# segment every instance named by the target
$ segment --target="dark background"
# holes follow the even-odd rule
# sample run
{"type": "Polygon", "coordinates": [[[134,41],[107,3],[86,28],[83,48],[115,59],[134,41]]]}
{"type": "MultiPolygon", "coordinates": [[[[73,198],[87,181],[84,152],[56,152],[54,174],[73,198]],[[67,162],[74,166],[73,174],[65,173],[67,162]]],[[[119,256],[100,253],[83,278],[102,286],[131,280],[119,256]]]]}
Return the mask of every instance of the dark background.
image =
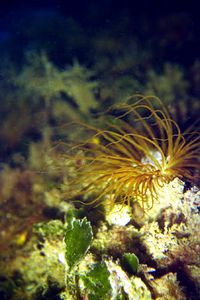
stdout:
{"type": "MultiPolygon", "coordinates": [[[[55,14],[61,19],[71,18],[77,22],[87,36],[94,35],[101,30],[105,30],[112,28],[121,36],[127,36],[127,42],[130,35],[137,36],[143,44],[147,39],[156,45],[154,51],[158,51],[158,57],[160,49],[159,41],[163,39],[167,40],[164,51],[161,48],[161,60],[168,60],[182,64],[186,66],[193,63],[199,56],[200,50],[199,31],[200,25],[199,10],[195,1],[189,1],[185,4],[181,1],[147,1],[143,0],[137,1],[129,1],[125,0],[120,2],[109,0],[93,1],[89,0],[81,1],[58,1],[54,0],[16,1],[1,1],[0,6],[0,46],[2,49],[2,55],[10,51],[13,53],[16,46],[16,52],[14,56],[22,56],[27,49],[33,47],[33,41],[38,38],[32,33],[32,27],[43,22],[44,27],[49,15],[55,14]],[[120,31],[120,24],[123,18],[123,23],[120,31]],[[28,33],[30,27],[30,33],[28,33]]],[[[56,38],[58,28],[52,24],[52,30],[55,30],[53,39],[57,42],[56,38]]]]}

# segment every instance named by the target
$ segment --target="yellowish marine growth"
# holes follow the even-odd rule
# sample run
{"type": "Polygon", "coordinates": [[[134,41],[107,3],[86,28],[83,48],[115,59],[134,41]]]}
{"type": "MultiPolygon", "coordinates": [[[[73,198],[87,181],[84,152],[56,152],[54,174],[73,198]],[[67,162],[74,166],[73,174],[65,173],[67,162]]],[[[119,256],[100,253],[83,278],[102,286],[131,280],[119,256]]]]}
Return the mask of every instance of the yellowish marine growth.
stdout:
{"type": "Polygon", "coordinates": [[[196,170],[198,170],[200,165],[199,157],[200,151],[200,135],[199,131],[194,131],[192,127],[188,128],[185,132],[181,132],[179,126],[172,118],[166,108],[158,98],[140,96],[134,101],[133,97],[129,98],[126,104],[112,106],[107,112],[108,115],[104,121],[104,129],[84,124],[86,129],[92,132],[92,138],[78,145],[73,148],[73,160],[78,161],[77,171],[78,175],[75,181],[76,187],[80,186],[80,194],[84,195],[88,195],[88,201],[82,198],[84,202],[96,205],[108,199],[111,206],[115,203],[119,203],[131,205],[133,202],[137,202],[145,210],[151,209],[154,204],[158,201],[159,195],[165,185],[169,183],[175,178],[185,179],[194,181],[199,175],[196,170]]]}

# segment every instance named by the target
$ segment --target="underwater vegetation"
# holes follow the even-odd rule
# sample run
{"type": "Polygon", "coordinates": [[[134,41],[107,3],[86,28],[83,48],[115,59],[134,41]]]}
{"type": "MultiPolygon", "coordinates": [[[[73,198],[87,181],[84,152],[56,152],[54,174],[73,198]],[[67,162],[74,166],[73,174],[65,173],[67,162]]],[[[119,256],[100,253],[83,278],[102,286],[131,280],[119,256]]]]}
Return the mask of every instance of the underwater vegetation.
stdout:
{"type": "Polygon", "coordinates": [[[171,117],[167,109],[158,98],[152,97],[139,96],[134,102],[134,97],[129,98],[127,104],[115,105],[108,110],[109,117],[103,121],[107,128],[100,128],[90,125],[82,125],[88,130],[92,132],[92,137],[84,142],[77,145],[72,148],[73,158],[79,167],[77,167],[77,178],[71,184],[81,187],[79,197],[81,194],[93,196],[93,201],[85,200],[86,203],[98,205],[106,198],[111,205],[118,202],[130,205],[136,201],[144,210],[149,209],[158,201],[158,196],[165,184],[167,184],[177,177],[184,180],[196,182],[199,177],[199,172],[200,162],[199,158],[200,150],[200,134],[195,123],[182,133],[177,123],[171,117]]]}
{"type": "Polygon", "coordinates": [[[93,72],[79,64],[78,60],[74,60],[72,66],[69,66],[61,70],[56,67],[48,58],[47,54],[43,52],[39,54],[29,52],[31,53],[27,53],[27,64],[17,76],[16,74],[15,82],[16,86],[23,88],[26,95],[33,97],[35,102],[41,102],[42,98],[46,108],[53,110],[52,102],[58,102],[68,97],[72,101],[68,101],[64,109],[71,115],[75,117],[75,111],[79,109],[81,113],[88,113],[91,108],[94,108],[98,105],[92,91],[97,87],[98,83],[90,78],[94,76],[93,72]]]}
{"type": "Polygon", "coordinates": [[[154,19],[141,21],[123,10],[112,22],[105,18],[105,12],[101,15],[98,26],[91,26],[91,14],[87,10],[88,25],[76,18],[43,12],[31,17],[27,11],[20,16],[20,22],[8,19],[13,32],[11,40],[3,45],[0,40],[1,61],[0,66],[0,229],[0,299],[9,300],[84,300],[152,300],[191,300],[200,299],[200,249],[199,130],[198,122],[200,107],[200,64],[197,33],[189,24],[195,24],[195,20],[179,14],[154,19]]]}
{"type": "Polygon", "coordinates": [[[0,295],[5,299],[90,299],[142,299],[173,300],[198,299],[200,289],[199,272],[199,189],[193,185],[199,180],[199,146],[200,140],[198,122],[183,132],[162,101],[155,97],[137,96],[128,98],[127,103],[113,105],[104,114],[90,116],[87,123],[76,121],[52,128],[52,132],[58,129],[66,130],[68,142],[49,140],[49,148],[47,152],[45,141],[31,143],[28,161],[22,165],[25,170],[6,169],[2,172],[1,187],[2,214],[1,247],[6,253],[1,255],[0,295]],[[103,217],[94,206],[104,203],[114,210],[105,211],[103,217]],[[191,181],[193,188],[184,194],[184,181],[191,181]],[[76,201],[91,205],[91,209],[88,205],[74,206],[76,201]],[[136,205],[140,207],[138,215],[133,212],[136,205]],[[149,219],[147,211],[152,208],[149,219]],[[77,142],[71,146],[71,140],[77,142]],[[26,169],[30,171],[28,178],[26,169]],[[77,131],[73,131],[75,125],[77,131]]]}

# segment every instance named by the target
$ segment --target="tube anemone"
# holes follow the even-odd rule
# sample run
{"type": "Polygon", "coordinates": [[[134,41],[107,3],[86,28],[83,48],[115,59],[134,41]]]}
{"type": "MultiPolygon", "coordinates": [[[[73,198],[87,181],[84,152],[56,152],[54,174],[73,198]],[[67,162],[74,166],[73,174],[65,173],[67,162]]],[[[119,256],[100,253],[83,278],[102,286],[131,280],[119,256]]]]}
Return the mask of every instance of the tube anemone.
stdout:
{"type": "MultiPolygon", "coordinates": [[[[83,126],[92,132],[92,138],[84,143],[78,145],[74,148],[77,152],[73,159],[76,160],[81,160],[81,165],[77,170],[76,187],[80,186],[80,194],[90,195],[94,198],[89,204],[98,204],[108,198],[113,204],[117,201],[131,205],[132,202],[136,201],[145,209],[150,209],[158,199],[159,194],[165,184],[170,182],[176,177],[187,180],[194,181],[199,175],[200,159],[199,161],[200,147],[200,132],[191,127],[182,133],[177,123],[171,118],[169,113],[160,100],[156,98],[140,96],[133,104],[124,104],[112,106],[107,112],[106,122],[106,130],[88,125],[83,126]]],[[[128,100],[133,102],[133,97],[128,100]]]]}

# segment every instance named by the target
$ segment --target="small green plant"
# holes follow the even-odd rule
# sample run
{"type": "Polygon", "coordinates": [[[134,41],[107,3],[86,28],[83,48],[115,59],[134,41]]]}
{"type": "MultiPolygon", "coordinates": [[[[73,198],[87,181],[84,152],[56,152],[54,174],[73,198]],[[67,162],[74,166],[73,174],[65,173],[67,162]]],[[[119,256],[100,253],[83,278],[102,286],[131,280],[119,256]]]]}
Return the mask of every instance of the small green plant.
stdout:
{"type": "Polygon", "coordinates": [[[94,264],[93,264],[92,268],[85,275],[81,276],[81,279],[84,283],[85,287],[88,291],[88,299],[91,300],[100,299],[98,300],[110,299],[112,288],[111,290],[111,285],[109,279],[110,273],[105,263],[106,262],[99,262],[94,264]]]}
{"type": "Polygon", "coordinates": [[[65,241],[66,251],[65,255],[66,261],[70,271],[83,259],[87,252],[91,244],[93,236],[91,224],[87,221],[86,217],[82,220],[78,220],[74,219],[73,218],[66,229],[64,241],[65,241]]]}
{"type": "Polygon", "coordinates": [[[126,253],[123,255],[122,262],[122,266],[130,273],[136,274],[138,270],[139,262],[138,258],[137,257],[134,253],[126,253]]]}

